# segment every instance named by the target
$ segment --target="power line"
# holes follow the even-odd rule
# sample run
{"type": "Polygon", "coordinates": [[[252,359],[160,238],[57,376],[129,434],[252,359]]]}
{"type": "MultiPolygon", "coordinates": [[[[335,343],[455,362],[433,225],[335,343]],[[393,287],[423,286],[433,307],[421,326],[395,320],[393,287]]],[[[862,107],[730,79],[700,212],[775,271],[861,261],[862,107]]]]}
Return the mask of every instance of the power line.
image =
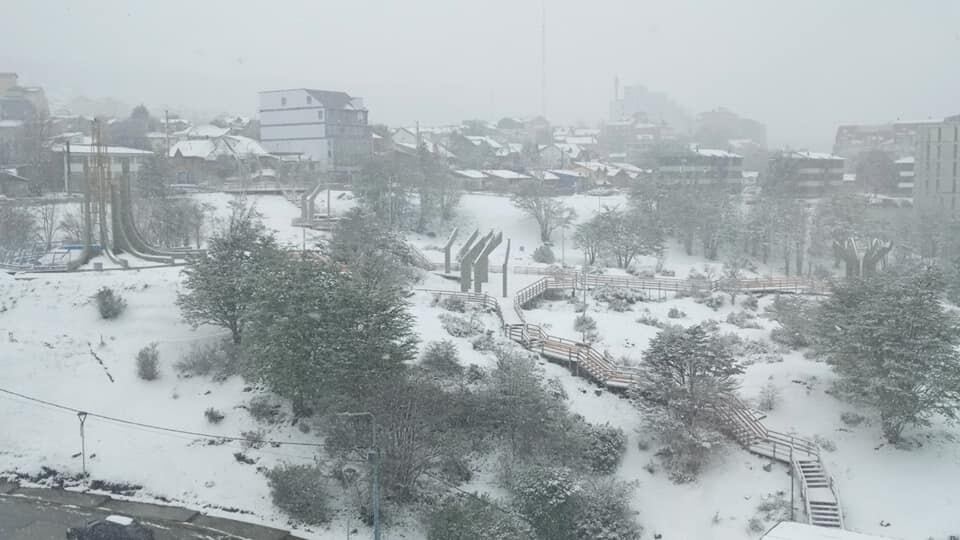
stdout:
{"type": "MultiPolygon", "coordinates": [[[[11,395],[25,400],[77,414],[81,414],[120,424],[159,431],[187,435],[216,440],[221,440],[241,442],[250,442],[247,437],[227,436],[177,429],[124,419],[91,412],[44,400],[9,390],[0,388],[0,393],[11,395]]],[[[287,441],[264,440],[259,442],[273,446],[280,446],[323,447],[322,443],[293,442],[287,441]]]]}

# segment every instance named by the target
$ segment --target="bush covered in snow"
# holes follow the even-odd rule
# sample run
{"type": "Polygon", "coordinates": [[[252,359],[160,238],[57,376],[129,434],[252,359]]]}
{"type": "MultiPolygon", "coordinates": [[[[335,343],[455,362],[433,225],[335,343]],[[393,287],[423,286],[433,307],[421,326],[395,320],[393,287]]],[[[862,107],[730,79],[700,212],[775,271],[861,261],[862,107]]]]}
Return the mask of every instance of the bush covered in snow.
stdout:
{"type": "Polygon", "coordinates": [[[512,495],[514,505],[534,527],[539,538],[555,540],[591,540],[600,539],[639,540],[642,530],[635,520],[635,513],[629,507],[630,485],[610,478],[599,479],[578,477],[572,470],[562,467],[534,465],[516,472],[508,482],[507,487],[512,495]]]}
{"type": "Polygon", "coordinates": [[[488,330],[479,336],[473,339],[471,343],[474,350],[483,352],[492,351],[498,346],[498,342],[493,331],[488,330]]]}
{"type": "Polygon", "coordinates": [[[666,327],[665,323],[664,323],[651,314],[649,313],[645,313],[636,319],[636,323],[637,322],[644,325],[662,329],[666,327]]]}
{"type": "Polygon", "coordinates": [[[622,312],[629,311],[634,304],[646,300],[643,292],[621,287],[603,286],[594,291],[593,296],[597,301],[606,303],[611,311],[622,312]]]}
{"type": "Polygon", "coordinates": [[[746,311],[740,311],[738,312],[733,312],[729,313],[726,319],[726,322],[739,328],[752,329],[762,329],[762,327],[757,320],[757,316],[746,311]]]}
{"type": "Polygon", "coordinates": [[[841,421],[846,425],[850,427],[854,427],[858,426],[866,420],[865,416],[856,413],[850,412],[843,412],[840,416],[841,421]]]}
{"type": "Polygon", "coordinates": [[[551,248],[548,245],[544,244],[534,250],[532,257],[535,262],[546,264],[553,264],[556,260],[555,256],[551,248]]]}
{"type": "Polygon", "coordinates": [[[681,310],[676,307],[671,307],[668,313],[668,318],[674,319],[685,318],[687,314],[681,310]]]}
{"type": "Polygon", "coordinates": [[[697,303],[701,303],[714,310],[715,311],[717,310],[725,304],[725,297],[720,294],[712,294],[695,300],[697,303]]]}
{"type": "Polygon", "coordinates": [[[285,464],[270,469],[266,473],[271,493],[272,503],[297,521],[310,525],[319,525],[329,521],[331,514],[328,504],[328,495],[325,488],[325,476],[318,467],[311,465],[293,465],[285,464]]]}
{"type": "Polygon", "coordinates": [[[574,321],[574,330],[581,334],[582,341],[586,343],[591,343],[598,340],[599,337],[596,320],[585,313],[576,317],[574,321]]]}
{"type": "Polygon", "coordinates": [[[444,501],[437,510],[431,513],[427,518],[426,528],[427,540],[533,540],[537,538],[532,528],[519,517],[496,507],[496,503],[488,495],[484,494],[476,497],[470,496],[451,497],[444,501]]]}
{"type": "Polygon", "coordinates": [[[213,424],[217,424],[221,422],[226,416],[220,411],[212,407],[210,407],[204,411],[204,415],[208,421],[213,424]]]}
{"type": "Polygon", "coordinates": [[[447,333],[454,337],[462,337],[464,338],[474,336],[483,332],[484,328],[483,324],[479,321],[446,313],[442,313],[439,317],[441,321],[442,326],[447,333]]]}
{"type": "Polygon", "coordinates": [[[431,371],[443,376],[457,376],[463,372],[463,368],[460,364],[458,351],[456,346],[452,341],[446,340],[429,342],[424,349],[421,359],[421,366],[431,371]]]}
{"type": "Polygon", "coordinates": [[[586,446],[583,454],[593,472],[601,474],[609,474],[615,471],[619,465],[626,450],[626,436],[622,430],[607,424],[597,425],[588,423],[585,427],[586,446]]]}
{"type": "Polygon", "coordinates": [[[127,306],[125,299],[118,293],[114,292],[114,290],[108,287],[103,287],[98,290],[94,297],[99,312],[102,319],[114,319],[120,316],[125,310],[127,306]]]}
{"type": "Polygon", "coordinates": [[[136,358],[137,371],[138,377],[144,380],[149,381],[156,380],[159,376],[159,356],[156,343],[152,343],[139,351],[136,358]]]}
{"type": "Polygon", "coordinates": [[[222,381],[237,373],[240,369],[238,356],[240,351],[228,339],[215,343],[194,346],[184,357],[175,364],[175,368],[183,377],[202,376],[212,376],[214,381],[222,381]]]}
{"type": "Polygon", "coordinates": [[[590,479],[583,482],[583,489],[577,497],[576,512],[575,539],[580,540],[606,539],[613,540],[640,540],[643,530],[635,519],[636,513],[630,507],[629,502],[632,488],[629,484],[609,478],[590,479]]]}
{"type": "Polygon", "coordinates": [[[781,327],[771,331],[771,340],[784,345],[790,348],[795,349],[810,346],[814,327],[815,315],[815,304],[809,300],[794,296],[778,295],[771,306],[767,307],[765,312],[767,317],[780,323],[781,327]]]}
{"type": "Polygon", "coordinates": [[[267,396],[256,396],[250,400],[247,406],[248,411],[253,418],[260,422],[272,423],[276,421],[280,414],[280,405],[275,403],[267,396]]]}
{"type": "Polygon", "coordinates": [[[759,303],[757,297],[752,295],[748,295],[744,297],[741,303],[742,308],[746,310],[757,311],[759,303]]]}
{"type": "Polygon", "coordinates": [[[442,308],[448,311],[462,313],[466,313],[467,307],[465,300],[456,296],[444,296],[438,295],[434,300],[434,305],[438,305],[442,308]]]}
{"type": "Polygon", "coordinates": [[[772,381],[768,381],[761,389],[758,396],[757,401],[758,408],[763,411],[769,412],[775,409],[780,400],[780,393],[779,389],[772,381]]]}

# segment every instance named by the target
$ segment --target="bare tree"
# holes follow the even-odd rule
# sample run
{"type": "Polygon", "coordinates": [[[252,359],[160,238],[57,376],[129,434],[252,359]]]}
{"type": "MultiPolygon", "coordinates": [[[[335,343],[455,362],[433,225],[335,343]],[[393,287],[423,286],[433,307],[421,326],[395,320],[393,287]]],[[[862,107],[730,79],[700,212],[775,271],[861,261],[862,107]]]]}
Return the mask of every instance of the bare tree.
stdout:
{"type": "Polygon", "coordinates": [[[49,202],[40,206],[37,214],[39,223],[38,224],[37,233],[41,242],[45,245],[46,250],[50,250],[52,246],[55,235],[59,229],[57,204],[54,202],[49,202]]]}
{"type": "Polygon", "coordinates": [[[522,210],[537,221],[540,231],[541,241],[548,242],[556,229],[571,225],[576,216],[576,212],[557,198],[548,196],[541,181],[532,181],[513,197],[513,202],[516,207],[522,210]]]}

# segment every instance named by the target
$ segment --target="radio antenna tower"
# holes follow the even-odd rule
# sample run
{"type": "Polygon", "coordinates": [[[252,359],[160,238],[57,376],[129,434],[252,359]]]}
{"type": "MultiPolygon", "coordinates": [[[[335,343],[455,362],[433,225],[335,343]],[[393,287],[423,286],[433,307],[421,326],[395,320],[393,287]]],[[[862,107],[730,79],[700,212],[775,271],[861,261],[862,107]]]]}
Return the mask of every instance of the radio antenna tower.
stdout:
{"type": "Polygon", "coordinates": [[[546,55],[546,0],[541,0],[541,116],[546,118],[547,100],[547,78],[546,55]]]}

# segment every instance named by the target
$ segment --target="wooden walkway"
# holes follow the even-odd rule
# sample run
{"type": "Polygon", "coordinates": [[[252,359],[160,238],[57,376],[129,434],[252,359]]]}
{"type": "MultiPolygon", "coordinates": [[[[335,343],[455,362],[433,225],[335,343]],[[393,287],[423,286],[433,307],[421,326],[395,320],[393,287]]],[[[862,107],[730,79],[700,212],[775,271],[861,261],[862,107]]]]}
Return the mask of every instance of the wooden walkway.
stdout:
{"type": "MultiPolygon", "coordinates": [[[[523,307],[551,290],[565,290],[584,286],[583,275],[556,274],[545,277],[518,291],[513,298],[512,305],[505,310],[500,300],[484,293],[465,293],[443,290],[417,289],[441,297],[455,297],[496,314],[500,320],[504,334],[527,349],[536,352],[546,358],[566,365],[578,375],[592,380],[609,389],[625,389],[637,383],[642,375],[638,369],[618,364],[609,354],[597,350],[588,344],[548,334],[542,326],[526,322],[523,307]]],[[[750,452],[785,463],[790,466],[799,485],[809,523],[816,526],[844,528],[839,493],[833,479],[826,471],[820,456],[820,449],[814,442],[797,436],[770,430],[761,422],[762,418],[735,397],[730,397],[720,412],[735,440],[750,452]]],[[[590,288],[611,283],[603,276],[597,276],[593,279],[587,274],[586,286],[590,288]]],[[[630,288],[644,288],[650,282],[646,280],[631,280],[630,288]]],[[[768,287],[769,283],[748,282],[746,287],[768,287]]]]}

